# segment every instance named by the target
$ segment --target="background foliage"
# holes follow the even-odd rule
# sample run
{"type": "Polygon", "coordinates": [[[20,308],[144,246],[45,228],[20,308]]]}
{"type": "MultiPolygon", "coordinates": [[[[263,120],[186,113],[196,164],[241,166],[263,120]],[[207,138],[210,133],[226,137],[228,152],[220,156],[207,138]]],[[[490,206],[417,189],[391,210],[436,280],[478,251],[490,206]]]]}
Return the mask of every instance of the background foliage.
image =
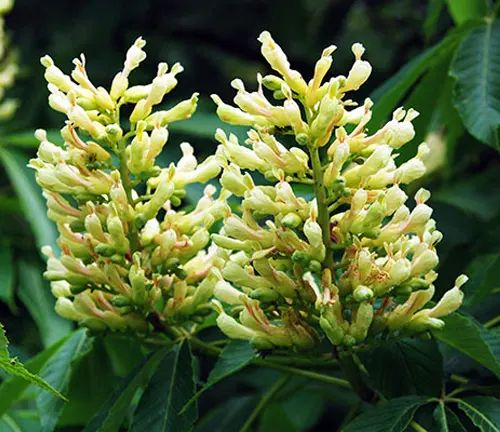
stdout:
{"type": "MultiPolygon", "coordinates": [[[[0,431],[79,430],[88,422],[88,430],[116,430],[129,423],[133,430],[153,430],[151,424],[163,424],[163,430],[188,430],[198,410],[197,431],[238,431],[250,417],[256,430],[331,430],[341,428],[361,412],[345,431],[402,431],[413,426],[412,418],[428,431],[463,430],[500,431],[500,339],[500,163],[498,130],[500,123],[500,23],[494,19],[499,7],[486,0],[382,0],[378,1],[326,0],[161,1],[153,0],[134,3],[116,0],[96,1],[18,0],[6,20],[23,69],[11,94],[22,102],[15,118],[0,129],[0,317],[10,341],[9,352],[69,399],[69,403],[16,377],[0,383],[0,431]],[[38,59],[48,52],[62,68],[69,70],[72,58],[84,51],[93,82],[108,84],[122,63],[125,50],[141,34],[148,42],[149,59],[138,73],[153,77],[158,61],[180,62],[186,67],[176,94],[179,100],[189,97],[194,90],[201,92],[201,106],[194,118],[178,125],[163,156],[165,161],[178,156],[177,144],[188,139],[202,156],[215,150],[214,130],[219,124],[208,95],[215,92],[228,101],[232,96],[228,82],[235,77],[254,79],[256,69],[265,72],[256,38],[262,29],[270,30],[300,71],[310,69],[324,46],[337,44],[333,67],[346,74],[352,61],[349,46],[357,40],[364,44],[374,72],[363,91],[375,100],[375,114],[370,126],[377,129],[399,105],[416,108],[422,115],[414,122],[418,137],[404,148],[399,160],[408,159],[429,133],[435,169],[421,183],[433,192],[432,205],[439,228],[443,233],[437,291],[448,289],[460,272],[469,274],[464,312],[447,317],[447,327],[431,341],[401,340],[364,352],[360,358],[386,403],[371,409],[351,392],[332,383],[247,364],[258,363],[245,345],[230,343],[212,371],[215,357],[195,355],[204,347],[183,345],[157,351],[118,335],[95,338],[55,315],[54,301],[42,276],[44,263],[39,253],[42,244],[55,245],[56,229],[46,217],[43,198],[26,163],[38,144],[32,135],[35,128],[59,129],[62,117],[48,108],[46,86],[38,59]],[[183,374],[196,375],[197,384],[211,386],[181,416],[176,415],[196,390],[183,374]]],[[[318,372],[333,379],[338,373],[333,365],[320,365],[318,372]]],[[[214,329],[207,329],[206,341],[221,339],[214,329]]],[[[195,203],[201,191],[193,189],[188,199],[195,203]]],[[[0,339],[0,348],[5,354],[6,344],[0,339]]]]}

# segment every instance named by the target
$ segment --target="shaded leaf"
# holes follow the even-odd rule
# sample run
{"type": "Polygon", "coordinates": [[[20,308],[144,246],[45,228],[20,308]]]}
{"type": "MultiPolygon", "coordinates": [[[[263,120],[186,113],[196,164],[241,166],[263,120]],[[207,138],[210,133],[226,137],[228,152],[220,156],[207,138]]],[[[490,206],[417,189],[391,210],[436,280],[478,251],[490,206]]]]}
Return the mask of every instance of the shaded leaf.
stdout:
{"type": "Polygon", "coordinates": [[[486,329],[470,317],[459,313],[453,313],[441,319],[446,323],[443,329],[432,332],[436,338],[460,351],[491,371],[498,377],[500,377],[500,335],[486,329]]]}
{"type": "Polygon", "coordinates": [[[90,421],[85,430],[89,432],[93,431],[110,432],[119,430],[127,413],[130,404],[138,389],[146,385],[161,359],[165,356],[166,350],[160,350],[146,355],[128,376],[122,379],[119,384],[99,411],[90,421]]]}
{"type": "Polygon", "coordinates": [[[204,387],[191,398],[187,403],[186,408],[201,396],[205,391],[224,378],[239,371],[250,363],[255,356],[255,352],[248,341],[238,340],[231,340],[224,348],[219,356],[215,365],[208,377],[207,382],[204,387]]]}
{"type": "Polygon", "coordinates": [[[477,304],[487,297],[493,289],[500,287],[500,254],[490,254],[476,257],[469,265],[465,273],[469,276],[469,280],[467,283],[467,294],[465,297],[465,303],[468,305],[473,305],[477,304]]]}
{"type": "MultiPolygon", "coordinates": [[[[37,139],[32,131],[22,132],[14,133],[9,135],[4,139],[9,147],[16,147],[36,149],[40,146],[40,141],[37,139]]],[[[57,145],[61,140],[60,130],[47,130],[47,136],[49,141],[57,145]]]]}
{"type": "Polygon", "coordinates": [[[106,349],[106,353],[111,362],[114,374],[120,377],[126,377],[143,358],[144,354],[141,350],[140,346],[135,339],[131,339],[125,335],[113,334],[107,334],[103,342],[106,349]]]}
{"type": "Polygon", "coordinates": [[[362,361],[376,385],[385,397],[390,399],[413,393],[420,395],[439,396],[442,388],[443,374],[443,361],[442,356],[434,340],[406,339],[386,343],[361,356],[362,361]],[[387,365],[398,365],[394,368],[388,368],[387,365]]]}
{"type": "Polygon", "coordinates": [[[8,343],[3,326],[0,323],[0,367],[9,374],[22,378],[28,382],[36,385],[42,389],[52,393],[55,398],[59,398],[61,400],[65,400],[64,396],[59,391],[55,389],[41,377],[30,372],[15,358],[10,358],[8,350],[8,343]]]}
{"type": "Polygon", "coordinates": [[[458,401],[458,406],[482,432],[500,432],[500,399],[486,396],[475,396],[462,399],[458,401]]]}
{"type": "Polygon", "coordinates": [[[118,379],[114,374],[111,362],[106,352],[102,338],[99,338],[94,341],[91,351],[82,357],[72,365],[73,370],[66,395],[70,402],[66,404],[60,417],[58,422],[58,426],[84,426],[93,415],[95,415],[100,408],[106,401],[114,389],[118,379]]]}
{"type": "Polygon", "coordinates": [[[500,213],[500,184],[497,179],[500,177],[500,167],[493,167],[467,179],[462,181],[456,182],[451,186],[443,189],[433,195],[433,199],[450,204],[485,221],[491,220],[500,213]]]}
{"type": "Polygon", "coordinates": [[[153,431],[164,432],[171,431],[182,432],[191,430],[197,418],[197,405],[193,404],[181,414],[179,414],[184,405],[193,397],[195,390],[193,359],[188,343],[181,343],[170,350],[161,361],[144,392],[133,416],[131,431],[153,431]]]}
{"type": "Polygon", "coordinates": [[[11,247],[5,240],[0,243],[0,300],[8,304],[11,311],[15,310],[14,295],[14,267],[12,257],[11,247]]]}
{"type": "MultiPolygon", "coordinates": [[[[297,432],[301,430],[296,427],[285,412],[282,405],[278,403],[272,403],[261,413],[258,431],[261,432],[273,432],[281,430],[285,430],[288,432],[297,432]]],[[[300,413],[306,413],[306,411],[303,407],[300,409],[300,413]]]]}
{"type": "Polygon", "coordinates": [[[370,96],[375,102],[372,119],[369,124],[370,129],[376,130],[382,126],[392,113],[400,104],[401,100],[406,96],[408,92],[418,79],[425,73],[439,63],[456,48],[464,36],[475,24],[470,24],[451,31],[441,42],[423,52],[406,65],[397,73],[374,91],[370,96]]]}
{"type": "Polygon", "coordinates": [[[57,236],[57,232],[54,223],[48,219],[45,201],[41,193],[40,187],[36,184],[35,179],[34,170],[29,169],[26,165],[28,161],[24,155],[14,150],[8,150],[4,148],[0,148],[0,159],[9,177],[20,200],[23,209],[24,215],[30,224],[35,236],[37,245],[40,251],[42,246],[49,245],[55,250],[59,249],[56,242],[57,236]]]}
{"type": "Polygon", "coordinates": [[[72,328],[71,322],[59,316],[54,310],[55,300],[51,293],[47,283],[44,280],[42,276],[42,270],[39,265],[33,263],[28,261],[21,260],[19,266],[20,284],[18,290],[18,296],[30,313],[36,323],[41,335],[43,346],[48,347],[69,333],[72,328]]]}
{"type": "Polygon", "coordinates": [[[466,432],[466,430],[455,413],[443,404],[445,403],[439,403],[436,407],[433,413],[434,418],[438,427],[437,431],[442,432],[466,432]]]}
{"type": "Polygon", "coordinates": [[[415,396],[408,396],[390,400],[371,408],[364,412],[347,425],[343,432],[399,432],[405,431],[412,419],[415,412],[420,405],[424,403],[427,399],[415,396]]]}
{"type": "Polygon", "coordinates": [[[199,421],[195,429],[196,432],[215,432],[238,431],[244,423],[246,419],[250,414],[257,401],[258,397],[250,395],[229,398],[226,402],[220,405],[211,411],[203,418],[199,421]]]}
{"type": "Polygon", "coordinates": [[[449,12],[454,22],[458,25],[469,20],[481,18],[486,16],[487,12],[487,0],[446,0],[448,7],[449,12]]]}
{"type": "Polygon", "coordinates": [[[290,422],[294,429],[301,431],[306,431],[315,425],[327,407],[325,400],[322,396],[311,392],[299,391],[288,397],[284,398],[280,405],[289,422],[290,422]]]}
{"type": "MultiPolygon", "coordinates": [[[[80,329],[73,334],[57,351],[46,364],[41,371],[40,374],[47,382],[60,392],[64,393],[67,391],[73,368],[72,363],[81,356],[88,352],[92,340],[87,337],[85,329],[80,329]]],[[[39,411],[42,427],[41,431],[53,431],[64,407],[64,402],[52,395],[42,392],[38,392],[36,399],[36,404],[39,411]]]]}
{"type": "Polygon", "coordinates": [[[5,432],[40,432],[40,423],[38,413],[35,411],[29,411],[13,410],[0,417],[0,431],[5,432]]]}
{"type": "Polygon", "coordinates": [[[427,11],[426,16],[423,27],[426,40],[429,41],[435,33],[437,25],[442,9],[444,5],[444,0],[430,0],[427,7],[427,11]]]}
{"type": "Polygon", "coordinates": [[[457,108],[468,131],[477,139],[495,148],[499,149],[498,129],[500,125],[500,22],[494,21],[474,29],[464,38],[457,51],[450,70],[450,75],[456,79],[454,99],[457,108]]]}

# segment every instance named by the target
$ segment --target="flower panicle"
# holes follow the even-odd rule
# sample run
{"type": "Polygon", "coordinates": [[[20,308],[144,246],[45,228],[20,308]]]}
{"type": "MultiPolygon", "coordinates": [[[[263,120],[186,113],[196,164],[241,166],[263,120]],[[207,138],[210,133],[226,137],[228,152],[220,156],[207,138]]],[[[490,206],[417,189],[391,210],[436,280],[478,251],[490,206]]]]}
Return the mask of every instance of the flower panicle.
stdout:
{"type": "Polygon", "coordinates": [[[215,135],[219,145],[217,152],[222,168],[221,183],[226,190],[242,199],[240,215],[232,212],[225,217],[222,230],[211,237],[225,259],[215,291],[214,307],[219,314],[218,325],[228,337],[249,340],[257,348],[309,349],[326,337],[335,347],[353,346],[384,332],[419,332],[442,327],[442,317],[458,309],[463,296],[460,286],[467,280],[464,275],[433,309],[423,308],[433,298],[438,258],[436,246],[442,238],[432,217],[432,209],[428,204],[430,193],[422,187],[415,195],[415,205],[410,205],[403,187],[425,175],[429,147],[423,142],[414,157],[398,166],[395,152],[415,137],[412,121],[419,115],[415,110],[398,108],[390,121],[378,130],[368,133],[366,126],[372,118],[373,101],[366,98],[360,106],[350,98],[370,77],[372,66],[363,57],[365,49],[360,43],[353,44],[354,63],[347,75],[327,76],[332,66],[335,46],[326,47],[316,65],[309,82],[291,66],[285,53],[267,31],[259,36],[263,56],[276,74],[257,76],[257,91],[250,91],[239,78],[231,83],[236,92],[233,106],[212,95],[220,119],[227,123],[251,127],[245,143],[219,129],[215,135]],[[267,185],[259,184],[253,175],[257,172],[265,176],[267,185]]]}
{"type": "Polygon", "coordinates": [[[86,60],[83,55],[73,61],[74,68],[71,74],[65,74],[48,55],[41,59],[49,92],[49,106],[67,116],[58,141],[41,129],[34,134],[40,142],[37,157],[30,161],[47,202],[48,216],[58,225],[60,254],[48,247],[43,250],[48,259],[45,277],[51,281],[52,291],[57,298],[56,311],[62,316],[95,330],[130,331],[142,334],[163,330],[169,326],[184,326],[199,322],[211,311],[211,298],[217,279],[212,272],[221,265],[221,257],[211,243],[209,229],[230,211],[226,203],[227,192],[218,195],[215,186],[207,184],[203,196],[193,210],[188,212],[179,210],[186,198],[186,186],[195,183],[206,183],[219,174],[220,166],[215,156],[199,163],[189,143],[181,143],[182,159],[165,167],[160,166],[159,157],[169,140],[169,124],[190,118],[196,110],[198,94],[164,111],[160,105],[177,84],[182,65],[159,63],[156,77],[149,84],[129,86],[131,73],[146,59],[145,41],[139,37],[127,52],[123,67],[114,77],[109,89],[94,84],[86,70],[86,60]]]}

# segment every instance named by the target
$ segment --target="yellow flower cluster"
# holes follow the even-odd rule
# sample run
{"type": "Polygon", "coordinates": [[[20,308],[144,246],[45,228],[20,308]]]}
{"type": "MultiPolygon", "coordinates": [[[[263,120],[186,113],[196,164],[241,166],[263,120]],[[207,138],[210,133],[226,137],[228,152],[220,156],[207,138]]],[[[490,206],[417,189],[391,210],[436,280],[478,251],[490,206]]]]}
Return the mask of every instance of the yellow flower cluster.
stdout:
{"type": "Polygon", "coordinates": [[[449,314],[460,306],[463,295],[459,288],[466,280],[465,276],[459,277],[454,288],[446,293],[435,308],[420,310],[433,297],[438,257],[435,247],[442,237],[431,218],[432,210],[426,203],[431,194],[422,188],[415,196],[416,206],[411,210],[406,206],[407,196],[400,186],[424,176],[428,146],[424,143],[419,145],[417,156],[397,167],[395,151],[410,141],[415,134],[411,121],[419,114],[413,110],[396,109],[391,121],[370,135],[365,128],[371,118],[373,102],[367,98],[360,107],[349,97],[369,78],[371,65],[361,58],[365,50],[359,42],[351,46],[355,61],[347,76],[325,78],[332,64],[333,46],[326,48],[316,64],[312,79],[307,82],[300,73],[292,68],[285,54],[267,31],[260,35],[263,56],[277,75],[257,76],[258,91],[248,91],[241,80],[235,79],[231,84],[237,91],[234,101],[236,107],[226,104],[217,96],[213,95],[219,117],[229,124],[252,126],[244,145],[233,135],[228,136],[220,129],[215,136],[220,143],[217,153],[224,168],[221,178],[223,187],[242,199],[242,215],[231,214],[226,217],[222,231],[211,238],[226,253],[226,263],[221,272],[224,279],[216,284],[214,305],[219,313],[218,326],[230,338],[250,340],[254,346],[267,349],[277,348],[311,349],[324,335],[336,346],[351,346],[383,332],[418,332],[441,327],[444,323],[439,317],[449,314]],[[298,193],[305,185],[314,191],[314,200],[307,200],[298,193]],[[260,172],[268,183],[257,185],[249,172],[260,172]],[[265,89],[270,92],[274,102],[266,96],[265,89]]]}
{"type": "Polygon", "coordinates": [[[57,258],[49,246],[43,250],[48,257],[48,267],[45,275],[52,283],[52,291],[57,298],[56,309],[60,315],[96,330],[131,330],[146,334],[150,329],[163,330],[169,326],[202,321],[212,310],[210,304],[216,279],[211,270],[220,263],[215,248],[208,247],[210,242],[209,228],[229,211],[224,195],[216,199],[215,186],[207,185],[203,196],[191,212],[176,211],[186,193],[185,186],[196,182],[205,183],[220,173],[220,167],[214,155],[199,164],[189,143],[180,144],[184,157],[164,169],[156,165],[156,159],[167,143],[169,123],[192,117],[197,105],[197,94],[167,110],[155,109],[177,84],[177,76],[183,69],[179,63],[169,69],[166,63],[159,63],[157,76],[147,85],[129,85],[129,75],[145,59],[144,42],[140,37],[128,51],[122,70],[116,74],[109,90],[94,85],[86,72],[84,55],[75,60],[71,77],[63,73],[47,55],[41,59],[48,84],[50,106],[67,117],[66,125],[61,129],[62,146],[50,142],[45,131],[37,130],[36,135],[40,142],[37,158],[30,161],[47,202],[49,216],[57,225],[60,235],[58,242],[62,252],[57,258]],[[128,118],[123,118],[123,112],[129,112],[128,118]]]}

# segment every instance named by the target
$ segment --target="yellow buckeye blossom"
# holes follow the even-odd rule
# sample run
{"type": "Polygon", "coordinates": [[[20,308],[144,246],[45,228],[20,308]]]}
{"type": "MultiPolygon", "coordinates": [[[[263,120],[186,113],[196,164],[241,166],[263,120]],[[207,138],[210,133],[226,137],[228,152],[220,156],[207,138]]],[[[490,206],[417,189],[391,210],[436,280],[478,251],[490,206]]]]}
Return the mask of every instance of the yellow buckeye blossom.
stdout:
{"type": "Polygon", "coordinates": [[[425,175],[429,147],[422,142],[415,157],[398,166],[396,151],[415,137],[412,120],[419,115],[415,110],[398,108],[389,122],[378,131],[367,130],[366,126],[371,119],[373,102],[368,98],[359,106],[351,99],[371,74],[371,65],[363,59],[364,49],[360,43],[353,44],[354,64],[346,76],[327,77],[336,47],[330,46],[324,50],[309,81],[291,66],[284,52],[267,31],[259,36],[263,56],[277,75],[257,76],[257,91],[247,90],[240,79],[231,84],[237,91],[234,101],[237,107],[226,104],[217,95],[213,96],[220,119],[233,125],[251,126],[245,143],[219,129],[215,135],[220,144],[217,153],[223,167],[221,182],[226,189],[242,199],[242,215],[227,213],[222,230],[211,237],[226,258],[215,292],[214,308],[219,312],[218,327],[231,338],[247,339],[257,348],[278,348],[309,349],[326,336],[334,346],[351,346],[383,332],[421,332],[445,324],[439,318],[457,310],[464,296],[459,287],[467,280],[462,275],[452,290],[448,291],[433,309],[422,309],[434,294],[435,269],[439,260],[435,247],[442,237],[432,217],[432,209],[427,203],[431,193],[422,188],[415,194],[415,204],[407,206],[408,197],[401,187],[425,175]],[[251,176],[257,171],[269,182],[261,186],[251,176]]]}
{"type": "Polygon", "coordinates": [[[159,167],[157,158],[168,143],[170,123],[192,117],[197,105],[197,94],[167,110],[156,109],[176,86],[178,74],[184,69],[178,64],[169,69],[167,63],[159,63],[156,77],[148,84],[129,87],[129,76],[145,59],[145,41],[139,38],[127,52],[122,70],[116,74],[109,89],[94,84],[86,72],[84,55],[74,61],[74,68],[70,76],[61,71],[48,55],[41,59],[48,85],[50,106],[67,117],[61,132],[62,146],[50,142],[45,131],[39,129],[35,135],[40,141],[38,157],[30,161],[47,202],[49,218],[56,222],[60,235],[58,242],[61,251],[60,255],[46,246],[43,251],[48,257],[46,276],[52,283],[52,291],[57,298],[56,311],[64,317],[96,330],[131,331],[146,334],[151,331],[167,331],[170,326],[189,326],[204,319],[211,311],[212,291],[220,277],[212,272],[222,263],[215,248],[210,246],[209,228],[229,212],[224,193],[217,197],[214,185],[207,185],[204,195],[190,212],[177,210],[186,194],[185,187],[193,182],[205,183],[219,174],[220,167],[214,155],[199,164],[192,147],[185,142],[181,146],[183,157],[166,168],[159,167]]]}

